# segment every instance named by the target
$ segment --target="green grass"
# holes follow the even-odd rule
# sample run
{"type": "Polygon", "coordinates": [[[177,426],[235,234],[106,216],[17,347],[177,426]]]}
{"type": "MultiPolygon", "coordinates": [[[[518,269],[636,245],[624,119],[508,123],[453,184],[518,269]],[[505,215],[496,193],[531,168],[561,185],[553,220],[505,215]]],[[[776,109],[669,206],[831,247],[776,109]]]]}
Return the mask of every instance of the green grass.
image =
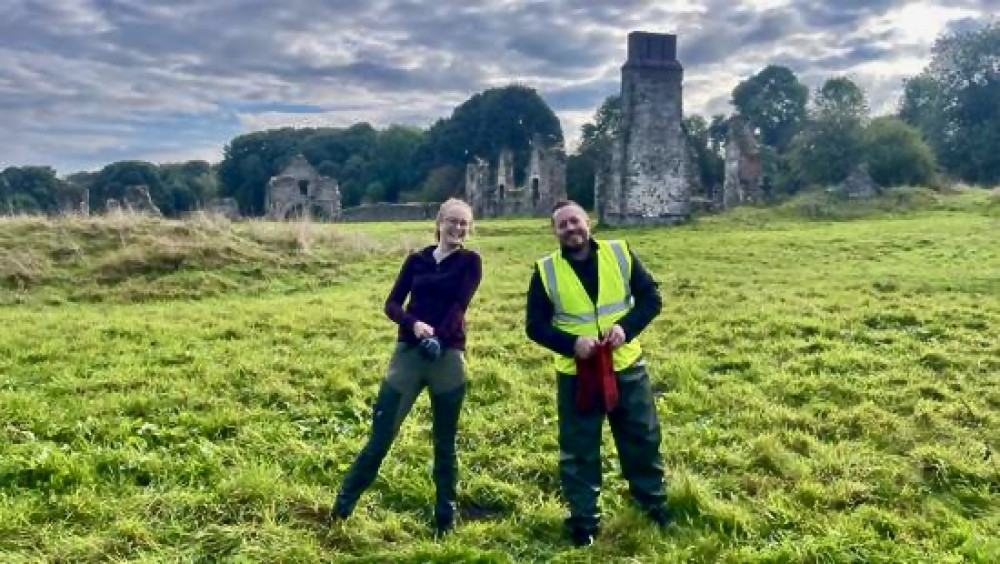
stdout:
{"type": "Polygon", "coordinates": [[[604,530],[595,547],[571,550],[561,536],[562,506],[558,498],[555,393],[548,355],[523,337],[524,295],[532,262],[554,245],[545,220],[483,221],[472,244],[483,254],[485,278],[470,317],[470,390],[459,432],[463,521],[453,535],[437,542],[428,526],[433,497],[428,401],[421,397],[369,493],[349,521],[330,527],[322,522],[341,477],[366,437],[372,402],[395,336],[393,324],[377,314],[406,250],[430,239],[430,224],[287,225],[225,222],[207,218],[178,222],[129,218],[43,220],[24,217],[0,222],[0,562],[183,561],[541,561],[994,562],[1000,560],[1000,222],[987,193],[978,191],[846,221],[845,214],[810,220],[788,210],[740,210],[673,229],[600,230],[600,237],[625,236],[660,283],[666,309],[643,336],[658,394],[671,503],[680,519],[667,533],[659,533],[630,506],[608,433],[605,443],[604,530]]]}

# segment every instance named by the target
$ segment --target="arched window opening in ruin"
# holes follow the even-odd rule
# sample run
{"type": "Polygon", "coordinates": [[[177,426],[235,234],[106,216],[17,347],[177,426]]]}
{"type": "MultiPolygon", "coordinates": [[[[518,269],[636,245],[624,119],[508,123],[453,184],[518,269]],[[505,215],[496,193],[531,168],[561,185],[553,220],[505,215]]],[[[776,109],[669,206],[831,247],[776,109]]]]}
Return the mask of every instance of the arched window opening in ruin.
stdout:
{"type": "Polygon", "coordinates": [[[498,199],[502,201],[505,197],[505,185],[501,184],[498,187],[498,199]]]}
{"type": "Polygon", "coordinates": [[[539,189],[539,179],[536,177],[532,178],[531,187],[531,195],[532,203],[533,207],[537,207],[539,203],[540,198],[539,189]]]}
{"type": "Polygon", "coordinates": [[[309,181],[304,179],[298,181],[298,185],[301,196],[308,196],[308,191],[309,181]]]}

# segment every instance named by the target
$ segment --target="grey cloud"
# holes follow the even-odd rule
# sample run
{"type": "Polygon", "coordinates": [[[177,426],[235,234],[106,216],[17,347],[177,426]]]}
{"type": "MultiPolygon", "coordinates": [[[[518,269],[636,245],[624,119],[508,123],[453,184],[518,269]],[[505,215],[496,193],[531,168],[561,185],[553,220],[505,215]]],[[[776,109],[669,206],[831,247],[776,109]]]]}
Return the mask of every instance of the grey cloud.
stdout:
{"type": "MultiPolygon", "coordinates": [[[[29,155],[49,155],[54,163],[104,159],[134,151],[140,155],[191,139],[201,143],[216,136],[220,147],[238,128],[230,100],[315,105],[348,120],[352,111],[374,121],[378,115],[414,123],[447,114],[449,108],[487,86],[520,81],[537,88],[557,111],[590,111],[618,87],[618,67],[625,59],[625,37],[630,30],[678,33],[679,56],[689,78],[684,91],[712,111],[724,105],[738,78],[774,62],[786,61],[795,71],[809,77],[847,72],[860,63],[928,52],[926,44],[905,44],[894,31],[865,33],[865,22],[903,4],[902,0],[828,2],[807,0],[780,9],[762,10],[724,0],[705,0],[694,9],[677,9],[648,0],[568,0],[522,2],[443,0],[339,0],[335,2],[252,0],[68,0],[60,3],[23,0],[0,1],[0,119],[9,133],[0,143],[0,165],[13,164],[29,155]],[[171,120],[188,120],[192,115],[214,126],[200,129],[184,121],[170,131],[171,120]],[[176,135],[156,145],[157,135],[176,135]]],[[[950,6],[963,6],[986,16],[998,1],[955,0],[950,6]]],[[[889,95],[898,78],[888,76],[873,97],[889,95]]],[[[951,27],[964,30],[975,22],[957,21],[951,27]]]]}
{"type": "Polygon", "coordinates": [[[541,92],[544,98],[554,108],[565,110],[575,110],[596,109],[608,96],[619,93],[621,84],[617,81],[603,80],[541,92]]]}

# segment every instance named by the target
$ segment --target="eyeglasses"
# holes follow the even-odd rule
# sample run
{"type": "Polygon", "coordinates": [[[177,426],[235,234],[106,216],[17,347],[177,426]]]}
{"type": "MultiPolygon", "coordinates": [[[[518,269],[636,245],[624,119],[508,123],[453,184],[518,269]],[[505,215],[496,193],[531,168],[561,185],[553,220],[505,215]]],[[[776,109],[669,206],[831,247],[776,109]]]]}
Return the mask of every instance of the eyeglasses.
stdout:
{"type": "Polygon", "coordinates": [[[453,227],[468,227],[470,222],[466,219],[462,218],[448,217],[443,218],[443,222],[453,227]]]}

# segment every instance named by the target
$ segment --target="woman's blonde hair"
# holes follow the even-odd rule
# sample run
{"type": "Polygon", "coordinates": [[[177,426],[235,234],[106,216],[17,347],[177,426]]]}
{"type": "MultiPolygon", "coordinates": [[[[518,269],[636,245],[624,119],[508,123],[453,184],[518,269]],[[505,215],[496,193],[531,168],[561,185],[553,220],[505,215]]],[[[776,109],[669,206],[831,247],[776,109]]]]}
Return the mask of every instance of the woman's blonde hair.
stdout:
{"type": "Polygon", "coordinates": [[[440,231],[439,224],[443,219],[445,214],[449,209],[456,208],[461,208],[468,212],[470,220],[469,229],[470,233],[472,229],[473,215],[473,211],[470,205],[463,200],[456,198],[450,198],[440,205],[435,222],[435,240],[440,242],[440,231]]]}

